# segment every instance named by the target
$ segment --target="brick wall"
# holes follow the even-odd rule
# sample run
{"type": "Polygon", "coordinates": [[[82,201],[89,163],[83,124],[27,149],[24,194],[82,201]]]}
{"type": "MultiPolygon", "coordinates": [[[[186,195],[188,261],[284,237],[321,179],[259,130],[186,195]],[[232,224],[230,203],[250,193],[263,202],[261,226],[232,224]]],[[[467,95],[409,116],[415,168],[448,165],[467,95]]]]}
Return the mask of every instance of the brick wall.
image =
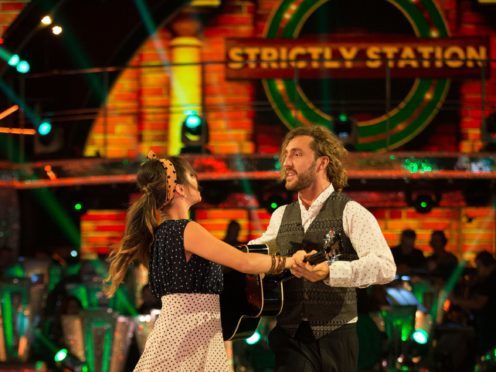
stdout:
{"type": "Polygon", "coordinates": [[[9,26],[30,0],[19,0],[15,1],[0,1],[0,35],[3,35],[9,26]]]}
{"type": "MultiPolygon", "coordinates": [[[[417,246],[423,250],[427,256],[431,253],[428,243],[432,230],[444,230],[448,238],[447,249],[452,252],[458,257],[472,260],[477,252],[485,250],[496,254],[495,210],[489,207],[442,207],[433,209],[429,214],[418,214],[413,208],[380,208],[374,207],[369,209],[377,218],[386,239],[391,247],[398,244],[401,231],[408,228],[414,229],[417,233],[417,246]]],[[[106,253],[118,244],[124,231],[125,212],[118,210],[90,210],[83,216],[81,224],[82,247],[81,249],[83,256],[99,253],[106,253]]],[[[216,237],[220,239],[224,238],[227,226],[230,220],[236,220],[241,224],[240,242],[246,242],[261,235],[269,223],[270,215],[265,209],[211,209],[197,209],[194,218],[216,237]]]]}
{"type": "MultiPolygon", "coordinates": [[[[491,64],[491,74],[485,85],[485,110],[482,109],[481,101],[483,97],[483,88],[480,80],[464,80],[461,85],[460,94],[460,121],[461,139],[459,147],[459,151],[466,152],[476,152],[480,150],[482,146],[481,137],[481,125],[483,118],[491,112],[496,111],[496,79],[494,72],[496,69],[496,65],[493,61],[491,64]]],[[[458,2],[459,6],[457,10],[457,20],[454,26],[453,34],[458,35],[488,35],[490,40],[491,59],[496,58],[496,30],[494,24],[489,23],[489,19],[484,16],[485,10],[487,7],[468,0],[463,0],[458,2]]]]}
{"type": "Polygon", "coordinates": [[[206,64],[204,68],[204,110],[210,130],[210,147],[213,153],[242,153],[249,154],[254,152],[254,145],[252,136],[253,130],[253,113],[251,108],[254,100],[254,85],[249,81],[228,81],[225,77],[225,65],[221,63],[215,63],[225,59],[224,39],[228,37],[252,37],[254,33],[254,23],[255,5],[252,0],[226,1],[219,12],[212,14],[205,25],[202,52],[202,57],[206,64]]]}
{"type": "MultiPolygon", "coordinates": [[[[275,115],[265,117],[263,113],[257,117],[254,101],[266,102],[263,92],[257,88],[259,84],[248,81],[226,81],[223,63],[215,63],[224,60],[224,38],[229,37],[262,37],[269,16],[280,0],[229,0],[203,17],[202,56],[206,64],[204,68],[204,110],[210,129],[210,147],[213,153],[252,153],[256,152],[277,153],[286,129],[275,115]]],[[[159,68],[136,71],[125,71],[109,97],[109,110],[114,107],[125,108],[132,114],[116,115],[107,120],[107,154],[111,157],[126,157],[145,152],[151,147],[161,148],[161,153],[166,152],[169,94],[169,81],[166,69],[159,68]]],[[[445,105],[430,125],[405,149],[421,151],[450,151],[477,152],[482,147],[480,125],[483,117],[496,109],[496,81],[493,73],[486,83],[486,107],[483,113],[481,107],[481,80],[462,80],[459,86],[453,83],[450,99],[458,101],[454,111],[445,105]]],[[[484,7],[469,0],[447,0],[438,2],[453,36],[468,35],[489,35],[492,49],[492,58],[496,56],[495,26],[489,23],[484,14],[484,7]]],[[[171,36],[165,28],[158,33],[156,41],[147,41],[130,64],[148,63],[162,63],[167,53],[171,36]],[[163,49],[159,54],[157,44],[163,49]]],[[[103,113],[96,122],[86,151],[89,156],[96,152],[105,153],[103,146],[103,113]]]]}
{"type": "Polygon", "coordinates": [[[167,67],[150,67],[168,63],[168,48],[171,37],[167,30],[162,30],[144,44],[129,63],[130,68],[125,69],[113,87],[108,99],[107,107],[101,111],[88,138],[85,150],[85,156],[92,156],[98,153],[113,158],[119,157],[134,158],[141,154],[146,154],[150,149],[154,149],[158,154],[165,154],[167,150],[167,141],[169,110],[169,74],[165,73],[167,67]],[[137,69],[133,66],[144,66],[137,69]]]}

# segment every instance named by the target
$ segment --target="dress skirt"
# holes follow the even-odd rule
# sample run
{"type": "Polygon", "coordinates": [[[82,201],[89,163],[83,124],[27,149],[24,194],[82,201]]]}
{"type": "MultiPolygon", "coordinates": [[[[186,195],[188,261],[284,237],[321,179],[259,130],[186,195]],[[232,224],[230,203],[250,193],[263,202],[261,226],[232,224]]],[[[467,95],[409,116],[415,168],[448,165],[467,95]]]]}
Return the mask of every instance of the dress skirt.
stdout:
{"type": "Polygon", "coordinates": [[[143,352],[136,366],[134,371],[139,372],[179,371],[184,372],[204,371],[213,372],[231,371],[228,363],[221,329],[219,295],[213,294],[182,293],[162,296],[162,310],[148,338],[143,352]]]}

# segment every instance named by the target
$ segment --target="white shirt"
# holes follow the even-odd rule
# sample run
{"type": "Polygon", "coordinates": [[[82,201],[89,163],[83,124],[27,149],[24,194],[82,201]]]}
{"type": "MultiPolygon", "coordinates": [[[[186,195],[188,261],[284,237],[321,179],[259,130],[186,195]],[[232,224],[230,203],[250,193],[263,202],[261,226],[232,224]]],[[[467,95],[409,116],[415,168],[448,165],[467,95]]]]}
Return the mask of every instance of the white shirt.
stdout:
{"type": "MultiPolygon", "coordinates": [[[[354,201],[350,201],[346,204],[343,214],[343,226],[344,232],[351,242],[358,256],[358,260],[350,261],[336,261],[329,266],[329,279],[323,282],[334,287],[366,287],[373,284],[384,284],[393,280],[396,273],[396,266],[390,249],[374,216],[360,204],[354,201]]],[[[319,213],[324,203],[335,190],[331,183],[314,201],[307,210],[299,197],[302,224],[305,232],[319,213]]],[[[248,244],[264,244],[275,240],[280,227],[286,204],[275,210],[272,215],[267,229],[260,238],[252,240],[248,244]]]]}

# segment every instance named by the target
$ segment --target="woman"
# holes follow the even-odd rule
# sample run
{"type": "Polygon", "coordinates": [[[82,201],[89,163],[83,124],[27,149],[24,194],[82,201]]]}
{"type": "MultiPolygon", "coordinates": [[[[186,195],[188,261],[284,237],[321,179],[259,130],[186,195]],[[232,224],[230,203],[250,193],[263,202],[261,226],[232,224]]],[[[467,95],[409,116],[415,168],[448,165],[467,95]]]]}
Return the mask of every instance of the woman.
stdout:
{"type": "Polygon", "coordinates": [[[150,152],[147,159],[138,170],[137,181],[142,194],[132,205],[127,214],[126,229],[121,246],[109,255],[110,262],[107,295],[113,295],[122,281],[130,264],[135,261],[145,264],[149,269],[149,284],[154,295],[162,300],[162,311],[148,339],[143,353],[134,371],[230,371],[223,343],[220,321],[219,294],[222,290],[222,277],[221,264],[245,273],[278,273],[290,267],[294,261],[290,258],[243,252],[217,239],[199,224],[188,219],[191,206],[201,201],[196,173],[188,162],[180,158],[158,159],[154,153],[150,152]]]}

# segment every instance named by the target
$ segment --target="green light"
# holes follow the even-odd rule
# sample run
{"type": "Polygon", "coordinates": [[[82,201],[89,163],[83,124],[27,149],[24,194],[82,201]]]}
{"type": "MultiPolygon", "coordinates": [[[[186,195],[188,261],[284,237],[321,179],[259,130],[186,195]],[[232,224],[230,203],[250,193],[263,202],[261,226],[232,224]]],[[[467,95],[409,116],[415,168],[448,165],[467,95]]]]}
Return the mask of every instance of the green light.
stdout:
{"type": "Polygon", "coordinates": [[[45,368],[45,363],[41,361],[37,361],[36,363],[35,361],[35,370],[39,371],[43,370],[47,370],[45,368]]]}
{"type": "Polygon", "coordinates": [[[68,350],[65,348],[63,348],[58,351],[57,352],[54,357],[54,361],[58,363],[59,362],[63,362],[61,361],[65,360],[68,355],[68,350]]]}
{"type": "Polygon", "coordinates": [[[249,338],[245,339],[245,342],[249,345],[253,345],[260,341],[261,337],[260,333],[258,331],[254,331],[256,332],[251,336],[249,338]]]}
{"type": "Polygon", "coordinates": [[[423,201],[420,203],[421,208],[426,208],[428,206],[427,202],[423,201]]]}
{"type": "Polygon", "coordinates": [[[416,329],[412,335],[412,339],[417,343],[423,345],[427,343],[429,339],[429,335],[428,335],[427,331],[426,331],[422,329],[416,329]]]}
{"type": "Polygon", "coordinates": [[[278,205],[276,202],[272,202],[270,205],[271,209],[275,209],[274,210],[278,207],[278,205]]]}
{"type": "Polygon", "coordinates": [[[44,121],[42,122],[41,122],[37,129],[38,133],[42,136],[48,135],[51,131],[52,130],[52,126],[50,122],[48,121],[44,121]]]}
{"type": "Polygon", "coordinates": [[[79,203],[75,203],[74,205],[74,209],[78,211],[80,211],[82,208],[82,204],[78,202],[79,203]]]}
{"type": "Polygon", "coordinates": [[[339,115],[338,118],[340,121],[344,122],[348,121],[348,115],[343,113],[339,115]]]}
{"type": "Polygon", "coordinates": [[[201,125],[202,121],[201,117],[194,111],[189,111],[187,112],[186,113],[185,126],[190,129],[196,129],[201,125]]]}
{"type": "Polygon", "coordinates": [[[20,62],[20,58],[19,55],[15,54],[13,54],[8,60],[8,65],[12,66],[13,67],[18,66],[16,65],[20,62]]]}
{"type": "Polygon", "coordinates": [[[24,60],[22,60],[17,64],[16,68],[19,73],[28,73],[30,69],[30,66],[28,62],[24,60]]]}

